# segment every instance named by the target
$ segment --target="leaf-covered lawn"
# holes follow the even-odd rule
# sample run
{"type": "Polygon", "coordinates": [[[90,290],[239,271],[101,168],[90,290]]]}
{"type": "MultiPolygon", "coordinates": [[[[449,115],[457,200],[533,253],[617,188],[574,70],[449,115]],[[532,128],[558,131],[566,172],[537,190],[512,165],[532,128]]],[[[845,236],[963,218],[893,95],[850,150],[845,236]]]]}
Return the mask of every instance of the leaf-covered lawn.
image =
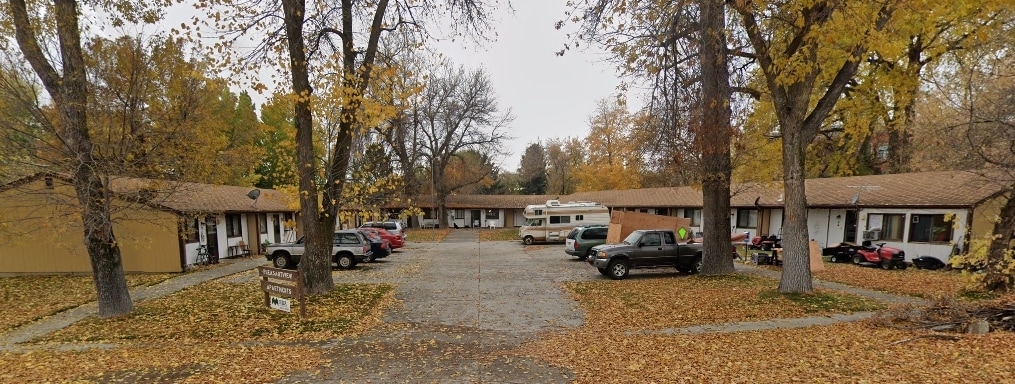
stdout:
{"type": "Polygon", "coordinates": [[[519,240],[518,236],[519,232],[517,228],[508,228],[506,229],[479,229],[478,237],[480,241],[506,241],[519,240]]]}
{"type": "Polygon", "coordinates": [[[922,270],[911,267],[905,270],[893,270],[887,271],[880,268],[863,267],[847,263],[830,263],[826,262],[824,271],[816,272],[813,276],[818,279],[837,282],[853,286],[899,294],[927,298],[939,296],[958,296],[964,292],[966,285],[960,273],[954,271],[934,270],[922,270]]]}
{"type": "Polygon", "coordinates": [[[325,295],[311,297],[308,301],[308,319],[300,321],[296,314],[297,308],[294,301],[292,314],[265,307],[260,283],[236,284],[214,281],[200,284],[168,296],[137,303],[134,311],[126,316],[108,319],[90,318],[49,334],[40,341],[53,342],[95,341],[100,342],[114,342],[125,340],[152,341],[176,340],[181,342],[296,341],[302,342],[327,340],[343,334],[360,320],[368,318],[393,289],[388,285],[362,284],[340,284],[331,292],[325,295]]]}
{"type": "Polygon", "coordinates": [[[271,382],[290,372],[318,367],[327,363],[322,356],[322,350],[312,343],[355,334],[379,323],[382,309],[391,301],[392,286],[373,284],[339,284],[333,292],[309,299],[307,320],[299,320],[294,302],[292,314],[264,307],[259,282],[251,279],[250,283],[237,284],[216,281],[204,283],[165,297],[136,303],[135,311],[124,317],[109,319],[90,318],[34,341],[46,345],[111,344],[111,348],[93,348],[81,351],[63,351],[52,349],[22,353],[0,353],[0,382],[212,382],[235,383],[271,382]]]}
{"type": "MultiPolygon", "coordinates": [[[[91,276],[77,275],[78,276],[63,275],[59,276],[29,276],[0,278],[0,301],[8,308],[0,312],[0,333],[41,318],[96,300],[95,286],[91,276]]],[[[178,275],[176,274],[133,274],[125,276],[129,287],[151,286],[178,275]]]]}
{"type": "Polygon", "coordinates": [[[436,229],[430,228],[413,228],[407,230],[407,235],[410,242],[442,242],[450,233],[451,229],[445,228],[440,228],[436,229]]]}
{"type": "Polygon", "coordinates": [[[624,330],[653,330],[706,324],[808,316],[814,315],[875,310],[884,307],[879,302],[853,295],[828,291],[819,291],[813,295],[780,295],[776,293],[777,281],[748,275],[714,277],[696,276],[686,276],[637,280],[572,282],[565,285],[587,314],[585,319],[587,327],[606,329],[615,328],[621,323],[624,330]]]}
{"type": "MultiPolygon", "coordinates": [[[[925,338],[904,342],[929,331],[908,331],[878,327],[865,322],[806,328],[700,335],[627,334],[616,329],[638,321],[632,318],[625,322],[608,327],[589,324],[573,332],[546,337],[521,348],[521,354],[544,359],[552,364],[568,368],[578,375],[576,383],[703,383],[708,382],[741,383],[996,383],[1012,381],[1012,351],[1015,346],[1015,333],[997,332],[979,336],[961,335],[958,341],[925,338]]],[[[587,316],[606,315],[598,311],[587,316]]]]}

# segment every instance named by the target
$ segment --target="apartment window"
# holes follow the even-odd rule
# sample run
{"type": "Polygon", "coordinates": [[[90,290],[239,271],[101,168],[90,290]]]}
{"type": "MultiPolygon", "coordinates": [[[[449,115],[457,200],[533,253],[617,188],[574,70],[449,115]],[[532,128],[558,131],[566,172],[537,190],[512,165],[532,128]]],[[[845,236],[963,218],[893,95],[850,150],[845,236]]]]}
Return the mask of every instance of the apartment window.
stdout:
{"type": "Polygon", "coordinates": [[[752,209],[738,209],[737,214],[737,228],[758,228],[758,210],[752,209]]]}
{"type": "Polygon", "coordinates": [[[905,225],[905,214],[871,214],[868,218],[868,230],[880,230],[880,240],[891,241],[902,241],[905,225]]]}
{"type": "Polygon", "coordinates": [[[239,215],[225,215],[227,235],[229,237],[238,237],[242,235],[241,216],[239,215]]]}
{"type": "Polygon", "coordinates": [[[195,243],[199,241],[199,220],[195,218],[196,219],[181,219],[181,223],[183,227],[183,235],[185,243],[195,243]]]}
{"type": "Polygon", "coordinates": [[[259,228],[259,233],[264,234],[266,234],[268,230],[267,218],[267,214],[258,214],[259,228]]]}
{"type": "Polygon", "coordinates": [[[571,221],[571,217],[569,216],[550,216],[549,219],[549,223],[552,224],[559,224],[570,223],[571,221]]]}
{"type": "Polygon", "coordinates": [[[497,210],[487,210],[486,213],[486,219],[489,220],[498,220],[500,217],[499,213],[500,213],[499,209],[497,210]]]}
{"type": "Polygon", "coordinates": [[[459,219],[463,219],[465,218],[464,211],[465,213],[464,209],[455,209],[454,212],[454,217],[452,218],[459,219]]]}
{"type": "Polygon", "coordinates": [[[691,226],[701,226],[702,211],[699,209],[683,209],[683,217],[691,220],[691,226]]]}
{"type": "Polygon", "coordinates": [[[909,242],[948,242],[952,239],[953,231],[952,223],[946,220],[945,215],[941,214],[931,215],[919,215],[913,214],[910,220],[911,222],[909,234],[909,242]]]}

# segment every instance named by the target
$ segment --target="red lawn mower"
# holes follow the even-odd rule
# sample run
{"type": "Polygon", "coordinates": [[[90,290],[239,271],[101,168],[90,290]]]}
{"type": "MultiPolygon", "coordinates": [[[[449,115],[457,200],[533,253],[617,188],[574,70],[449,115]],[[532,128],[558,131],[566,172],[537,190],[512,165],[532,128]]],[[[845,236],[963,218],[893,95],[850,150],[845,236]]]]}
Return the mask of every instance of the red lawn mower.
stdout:
{"type": "Polygon", "coordinates": [[[908,265],[905,260],[905,254],[903,250],[897,248],[884,246],[886,243],[878,243],[876,247],[872,246],[870,241],[863,241],[861,247],[857,248],[856,252],[853,257],[853,263],[862,266],[870,266],[874,267],[879,266],[885,270],[889,270],[897,268],[901,270],[907,269],[908,265]]]}

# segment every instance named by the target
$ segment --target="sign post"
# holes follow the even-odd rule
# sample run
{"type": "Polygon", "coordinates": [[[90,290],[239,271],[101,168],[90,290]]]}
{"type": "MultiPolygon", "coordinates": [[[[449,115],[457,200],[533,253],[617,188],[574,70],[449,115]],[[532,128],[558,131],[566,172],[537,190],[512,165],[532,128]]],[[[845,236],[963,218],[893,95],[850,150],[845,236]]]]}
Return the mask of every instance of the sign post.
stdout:
{"type": "Polygon", "coordinates": [[[302,280],[298,271],[297,271],[258,266],[259,275],[262,277],[261,286],[264,293],[264,305],[267,307],[290,312],[290,302],[287,298],[292,298],[297,300],[299,306],[301,319],[306,318],[306,307],[302,280]],[[281,284],[270,281],[269,279],[279,280],[295,284],[281,284]]]}

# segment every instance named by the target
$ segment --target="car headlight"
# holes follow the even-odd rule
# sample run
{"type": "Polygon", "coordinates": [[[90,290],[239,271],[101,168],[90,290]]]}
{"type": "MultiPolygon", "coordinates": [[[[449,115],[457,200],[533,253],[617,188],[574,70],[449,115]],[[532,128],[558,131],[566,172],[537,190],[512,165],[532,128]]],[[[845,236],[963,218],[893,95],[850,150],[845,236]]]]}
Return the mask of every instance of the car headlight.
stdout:
{"type": "Polygon", "coordinates": [[[607,255],[605,251],[599,251],[597,254],[597,258],[603,259],[607,258],[607,255]]]}

